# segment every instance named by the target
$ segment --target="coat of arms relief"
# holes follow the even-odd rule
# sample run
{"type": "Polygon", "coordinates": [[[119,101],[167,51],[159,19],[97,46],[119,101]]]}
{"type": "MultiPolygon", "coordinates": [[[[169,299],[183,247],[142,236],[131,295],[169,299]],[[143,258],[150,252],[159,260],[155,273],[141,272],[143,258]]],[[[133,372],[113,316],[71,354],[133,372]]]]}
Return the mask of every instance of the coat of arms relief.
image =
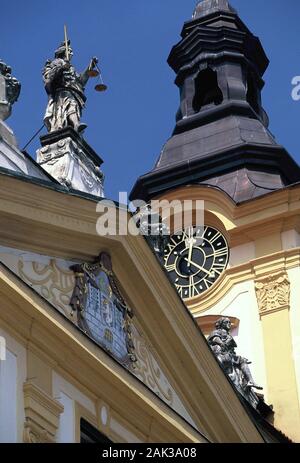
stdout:
{"type": "Polygon", "coordinates": [[[118,288],[118,284],[113,272],[110,256],[106,253],[101,253],[98,259],[93,264],[87,263],[71,265],[71,269],[74,273],[75,277],[75,285],[72,297],[70,303],[73,311],[77,313],[78,325],[86,334],[107,351],[117,360],[123,365],[128,368],[133,367],[137,359],[134,350],[134,343],[132,337],[132,328],[131,324],[132,312],[126,303],[118,288]]]}

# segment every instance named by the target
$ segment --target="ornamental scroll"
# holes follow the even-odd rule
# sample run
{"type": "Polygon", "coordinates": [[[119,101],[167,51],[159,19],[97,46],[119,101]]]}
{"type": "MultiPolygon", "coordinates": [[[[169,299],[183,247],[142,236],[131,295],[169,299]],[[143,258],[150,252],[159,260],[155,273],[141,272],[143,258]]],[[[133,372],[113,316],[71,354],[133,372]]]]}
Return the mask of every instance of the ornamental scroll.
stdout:
{"type": "Polygon", "coordinates": [[[117,282],[112,270],[112,265],[110,256],[106,253],[101,253],[95,263],[91,264],[87,263],[73,265],[69,268],[75,273],[75,285],[70,304],[73,310],[77,312],[78,316],[78,325],[83,331],[110,354],[125,367],[130,368],[136,360],[136,356],[134,352],[134,344],[132,338],[132,329],[131,324],[132,312],[124,300],[118,288],[117,282]]]}

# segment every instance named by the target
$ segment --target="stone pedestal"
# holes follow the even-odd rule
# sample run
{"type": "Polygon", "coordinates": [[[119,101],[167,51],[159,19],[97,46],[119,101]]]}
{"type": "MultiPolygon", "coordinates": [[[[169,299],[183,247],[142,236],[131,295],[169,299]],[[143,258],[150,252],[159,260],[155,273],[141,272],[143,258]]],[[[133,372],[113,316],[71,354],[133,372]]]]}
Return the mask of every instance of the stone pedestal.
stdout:
{"type": "MultiPolygon", "coordinates": [[[[0,139],[4,141],[8,144],[12,146],[17,147],[17,141],[12,129],[2,120],[0,120],[0,139]]],[[[1,111],[1,101],[0,103],[0,113],[1,111]]]]}
{"type": "Polygon", "coordinates": [[[37,162],[54,178],[60,183],[70,188],[85,192],[100,197],[104,197],[103,184],[104,177],[100,167],[103,161],[85,141],[81,136],[70,127],[52,132],[40,138],[42,147],[37,152],[37,162]]]}

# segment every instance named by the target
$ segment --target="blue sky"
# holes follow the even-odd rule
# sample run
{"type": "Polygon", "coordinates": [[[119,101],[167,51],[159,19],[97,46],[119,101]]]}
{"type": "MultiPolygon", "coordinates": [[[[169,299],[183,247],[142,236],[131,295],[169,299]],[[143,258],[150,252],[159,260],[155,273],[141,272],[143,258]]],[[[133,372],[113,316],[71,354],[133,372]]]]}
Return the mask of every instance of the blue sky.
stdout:
{"type": "MultiPolygon", "coordinates": [[[[56,47],[63,40],[63,24],[67,24],[74,53],[73,63],[78,70],[82,70],[94,54],[99,57],[104,79],[110,90],[103,94],[94,92],[95,79],[89,82],[86,92],[88,100],[82,120],[89,125],[84,135],[88,142],[105,161],[103,168],[106,178],[106,196],[118,200],[118,191],[130,191],[137,177],[151,169],[163,145],[172,132],[179,100],[177,87],[173,83],[175,75],[166,62],[171,47],[178,42],[183,22],[191,18],[196,0],[88,0],[84,2],[76,0],[15,0],[1,5],[1,36],[0,57],[13,67],[13,73],[22,83],[21,95],[8,122],[15,132],[21,149],[42,124],[47,98],[42,84],[41,70],[47,58],[51,58],[56,47]]],[[[291,79],[300,73],[300,45],[299,28],[300,0],[232,0],[231,4],[237,9],[241,18],[255,34],[259,36],[270,60],[270,65],[265,75],[266,84],[263,93],[263,103],[270,117],[270,129],[279,143],[283,144],[300,164],[300,101],[296,102],[291,99],[291,79]]],[[[27,148],[34,157],[39,143],[38,139],[27,148]]]]}

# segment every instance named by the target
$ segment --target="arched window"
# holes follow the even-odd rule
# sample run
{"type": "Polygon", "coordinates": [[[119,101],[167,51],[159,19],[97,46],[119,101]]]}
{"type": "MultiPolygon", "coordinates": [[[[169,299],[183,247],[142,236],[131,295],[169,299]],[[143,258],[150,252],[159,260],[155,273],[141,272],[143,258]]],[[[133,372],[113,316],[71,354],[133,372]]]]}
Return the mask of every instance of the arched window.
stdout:
{"type": "Polygon", "coordinates": [[[202,107],[211,104],[217,105],[222,103],[223,99],[222,92],[218,85],[217,77],[217,73],[208,67],[206,70],[200,71],[195,80],[195,95],[193,101],[193,109],[198,113],[202,107]]]}

